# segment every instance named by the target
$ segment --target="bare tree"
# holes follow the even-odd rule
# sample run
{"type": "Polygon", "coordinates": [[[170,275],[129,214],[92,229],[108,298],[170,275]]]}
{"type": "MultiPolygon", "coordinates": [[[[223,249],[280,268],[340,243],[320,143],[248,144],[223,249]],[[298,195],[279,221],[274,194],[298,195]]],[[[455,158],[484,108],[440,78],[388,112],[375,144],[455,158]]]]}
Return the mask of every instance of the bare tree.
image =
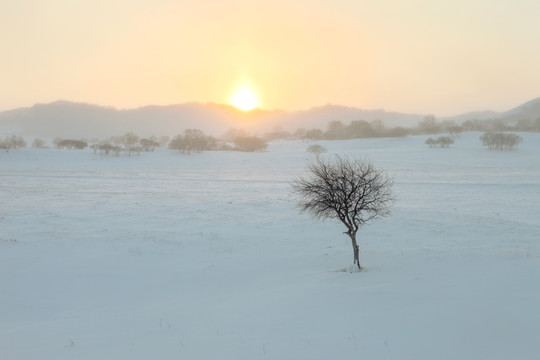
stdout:
{"type": "Polygon", "coordinates": [[[442,130],[441,129],[440,125],[437,123],[436,118],[433,114],[429,114],[424,116],[423,120],[418,123],[418,127],[417,128],[419,132],[419,133],[426,134],[433,134],[438,133],[442,130]]]}
{"type": "Polygon", "coordinates": [[[142,147],[143,151],[149,152],[151,151],[153,152],[155,148],[159,146],[159,142],[150,138],[142,138],[144,139],[140,139],[139,142],[142,147]]]}
{"type": "Polygon", "coordinates": [[[124,135],[121,138],[122,143],[125,147],[125,149],[128,154],[128,156],[132,156],[132,154],[140,152],[140,149],[138,148],[139,138],[138,136],[131,132],[129,132],[124,135]]]}
{"type": "Polygon", "coordinates": [[[0,139],[0,149],[6,150],[5,151],[5,152],[9,152],[10,149],[12,149],[12,145],[10,140],[9,137],[6,137],[4,140],[0,139]]]}
{"type": "Polygon", "coordinates": [[[381,217],[388,216],[394,200],[391,190],[393,183],[392,179],[383,172],[375,169],[370,162],[349,159],[337,156],[333,160],[325,161],[318,157],[316,162],[309,165],[307,176],[296,179],[292,185],[293,192],[298,198],[298,205],[302,212],[308,212],[317,220],[332,218],[339,219],[348,230],[344,233],[351,238],[354,255],[354,263],[361,269],[359,261],[359,249],[357,244],[356,235],[360,227],[366,223],[381,217]]]}

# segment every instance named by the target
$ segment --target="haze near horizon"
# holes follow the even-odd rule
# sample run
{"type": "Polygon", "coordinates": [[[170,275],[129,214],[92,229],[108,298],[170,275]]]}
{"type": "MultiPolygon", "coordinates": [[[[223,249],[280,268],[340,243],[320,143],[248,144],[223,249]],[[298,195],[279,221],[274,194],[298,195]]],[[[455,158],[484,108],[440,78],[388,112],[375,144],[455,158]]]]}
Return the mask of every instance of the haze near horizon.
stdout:
{"type": "Polygon", "coordinates": [[[516,2],[479,0],[475,1],[429,2],[419,0],[378,3],[345,0],[337,3],[324,0],[288,2],[283,0],[251,2],[246,0],[212,1],[136,1],[118,0],[114,1],[20,0],[0,4],[0,44],[6,56],[0,57],[0,71],[3,80],[0,89],[0,111],[59,99],[125,108],[132,108],[151,104],[162,105],[197,101],[230,104],[238,91],[246,88],[255,95],[250,103],[242,105],[247,109],[255,104],[264,109],[299,110],[330,103],[367,109],[382,109],[412,113],[431,113],[442,116],[487,109],[498,111],[506,110],[540,95],[540,49],[536,46],[540,33],[540,4],[531,0],[516,2]]]}

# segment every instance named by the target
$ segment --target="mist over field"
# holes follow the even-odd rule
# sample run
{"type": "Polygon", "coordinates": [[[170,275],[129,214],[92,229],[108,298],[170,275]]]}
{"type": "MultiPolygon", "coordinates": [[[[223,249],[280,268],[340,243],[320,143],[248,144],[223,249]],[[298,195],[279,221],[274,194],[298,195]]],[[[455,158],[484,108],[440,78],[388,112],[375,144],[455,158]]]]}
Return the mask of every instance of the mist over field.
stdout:
{"type": "Polygon", "coordinates": [[[540,250],[538,246],[540,189],[540,134],[519,132],[522,141],[514,151],[491,150],[481,144],[482,132],[463,132],[448,149],[425,145],[431,135],[327,141],[271,141],[264,152],[212,151],[184,153],[163,147],[133,156],[105,156],[90,149],[24,148],[0,152],[0,356],[6,359],[146,359],[151,358],[179,359],[233,358],[238,359],[510,359],[533,359],[540,351],[540,287],[540,250]],[[317,222],[299,212],[289,184],[317,157],[306,149],[315,144],[322,146],[321,158],[332,159],[335,154],[367,160],[393,177],[396,201],[390,216],[359,229],[360,260],[367,271],[354,272],[351,243],[337,220],[317,222]]]}

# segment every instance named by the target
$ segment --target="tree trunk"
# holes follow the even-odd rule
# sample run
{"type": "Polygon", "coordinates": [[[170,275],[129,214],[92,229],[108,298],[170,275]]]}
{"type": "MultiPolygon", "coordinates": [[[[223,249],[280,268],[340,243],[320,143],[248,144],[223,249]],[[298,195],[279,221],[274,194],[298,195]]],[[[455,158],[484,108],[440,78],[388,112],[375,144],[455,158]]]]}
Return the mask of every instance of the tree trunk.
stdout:
{"type": "Polygon", "coordinates": [[[362,269],[359,262],[359,248],[357,244],[356,237],[356,232],[347,232],[347,234],[350,238],[352,242],[352,244],[354,255],[354,264],[357,264],[358,268],[361,269],[362,269]]]}

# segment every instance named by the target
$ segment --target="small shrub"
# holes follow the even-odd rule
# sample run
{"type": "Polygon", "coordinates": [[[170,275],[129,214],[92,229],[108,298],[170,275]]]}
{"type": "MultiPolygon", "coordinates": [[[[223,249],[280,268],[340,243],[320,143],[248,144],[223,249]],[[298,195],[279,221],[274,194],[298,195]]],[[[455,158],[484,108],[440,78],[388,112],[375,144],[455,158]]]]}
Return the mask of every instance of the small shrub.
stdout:
{"type": "Polygon", "coordinates": [[[321,153],[325,153],[327,150],[322,146],[318,144],[315,144],[311,145],[307,148],[307,152],[313,153],[318,155],[319,154],[321,153]]]}
{"type": "Polygon", "coordinates": [[[454,143],[454,140],[451,138],[447,136],[441,136],[443,137],[439,137],[436,141],[440,148],[447,148],[454,143]]]}
{"type": "Polygon", "coordinates": [[[447,148],[454,143],[453,139],[447,136],[442,136],[436,139],[436,140],[432,138],[428,138],[425,142],[430,148],[438,147],[439,148],[447,148]]]}
{"type": "Polygon", "coordinates": [[[60,149],[67,149],[71,150],[73,149],[82,150],[88,147],[88,143],[86,141],[82,140],[65,139],[61,139],[59,140],[55,139],[55,143],[57,148],[60,149]]]}
{"type": "Polygon", "coordinates": [[[435,147],[436,143],[436,142],[433,138],[429,138],[425,141],[425,145],[426,144],[431,148],[435,147]]]}

